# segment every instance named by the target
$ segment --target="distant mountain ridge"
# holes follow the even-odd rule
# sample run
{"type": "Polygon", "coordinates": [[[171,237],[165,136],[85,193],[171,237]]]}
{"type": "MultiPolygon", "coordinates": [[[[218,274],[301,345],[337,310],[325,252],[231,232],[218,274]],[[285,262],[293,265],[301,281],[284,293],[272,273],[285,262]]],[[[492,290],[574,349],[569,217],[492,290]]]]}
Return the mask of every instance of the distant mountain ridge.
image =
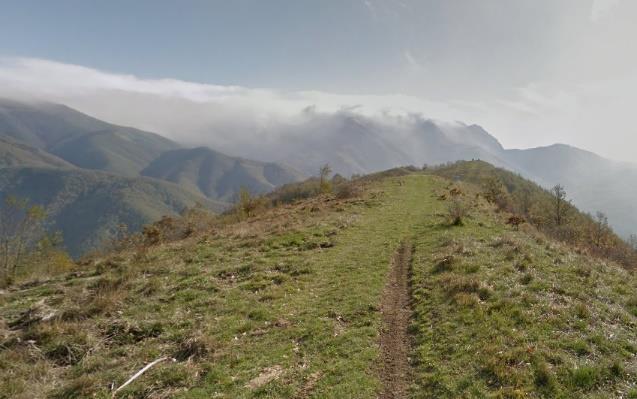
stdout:
{"type": "Polygon", "coordinates": [[[169,182],[143,177],[130,178],[103,172],[86,170],[76,168],[66,169],[27,167],[10,167],[0,169],[0,196],[10,194],[29,199],[31,203],[42,204],[46,208],[52,231],[62,231],[66,247],[72,255],[77,256],[102,244],[111,237],[121,224],[126,224],[130,232],[138,231],[142,226],[167,215],[177,214],[187,208],[200,204],[214,211],[224,210],[225,204],[204,198],[169,182]]]}
{"type": "MultiPolygon", "coordinates": [[[[238,135],[237,143],[219,142],[219,149],[255,159],[285,162],[307,174],[316,174],[322,164],[329,163],[335,172],[345,175],[373,173],[400,165],[433,165],[460,160],[479,159],[518,173],[548,188],[558,183],[565,186],[569,196],[583,211],[594,212],[598,210],[605,212],[618,233],[624,236],[637,232],[637,213],[634,203],[637,196],[637,165],[609,160],[587,151],[563,144],[521,150],[504,148],[497,139],[480,126],[456,122],[452,123],[440,122],[415,115],[402,116],[370,117],[347,111],[342,111],[331,114],[309,114],[303,123],[278,127],[277,139],[262,143],[253,135],[238,135]]],[[[211,142],[217,144],[212,135],[211,142]]]]}
{"type": "Polygon", "coordinates": [[[316,114],[307,116],[304,122],[276,127],[277,133],[269,132],[277,139],[258,140],[257,133],[238,135],[236,141],[215,141],[214,135],[210,135],[210,141],[223,151],[230,152],[252,159],[267,160],[288,164],[308,175],[315,175],[322,164],[329,163],[334,171],[343,175],[362,174],[383,170],[406,164],[422,165],[423,163],[436,164],[463,159],[479,157],[489,161],[505,162],[504,149],[498,141],[479,126],[459,123],[443,123],[412,115],[405,117],[374,118],[345,111],[329,114],[316,114]]]}
{"type": "Polygon", "coordinates": [[[562,144],[523,150],[506,149],[482,127],[458,122],[444,123],[414,115],[399,117],[374,118],[346,111],[329,114],[310,113],[302,123],[277,126],[277,133],[262,141],[257,130],[247,134],[236,134],[236,140],[215,140],[216,134],[208,135],[210,142],[224,152],[203,147],[183,149],[179,144],[153,133],[106,123],[62,105],[45,103],[22,103],[10,100],[0,100],[0,166],[54,167],[92,169],[129,177],[147,176],[175,183],[195,195],[226,203],[233,200],[242,186],[258,194],[305,176],[316,175],[320,166],[329,163],[334,172],[347,176],[374,172],[402,165],[438,164],[460,160],[480,159],[518,173],[537,182],[547,188],[559,183],[564,185],[569,195],[582,210],[592,212],[600,210],[608,214],[611,223],[619,234],[626,236],[637,231],[637,213],[633,204],[637,194],[637,165],[612,161],[586,151],[562,144]],[[222,152],[237,154],[243,158],[226,155],[222,152]]]}
{"type": "Polygon", "coordinates": [[[233,201],[242,187],[253,193],[264,193],[284,184],[299,180],[303,177],[301,173],[274,163],[265,163],[231,157],[206,147],[199,147],[191,149],[179,149],[165,152],[152,162],[140,173],[144,176],[149,176],[173,182],[199,193],[209,198],[214,198],[226,201],[233,201]]]}
{"type": "Polygon", "coordinates": [[[127,176],[136,176],[150,162],[165,151],[179,148],[180,145],[159,135],[128,127],[117,126],[101,121],[62,105],[46,103],[20,103],[8,100],[0,100],[0,135],[53,154],[80,168],[105,171],[127,176]]]}
{"type": "Polygon", "coordinates": [[[5,138],[0,137],[0,167],[18,167],[22,166],[41,167],[66,168],[74,168],[73,165],[58,157],[43,150],[28,146],[28,145],[5,138]]]}
{"type": "Polygon", "coordinates": [[[637,215],[635,203],[637,196],[637,165],[629,163],[610,160],[588,151],[579,149],[565,144],[557,144],[545,147],[541,147],[525,150],[507,150],[509,165],[515,160],[514,168],[510,168],[546,187],[550,187],[558,183],[564,185],[569,195],[581,209],[593,213],[598,210],[607,214],[611,223],[619,234],[626,237],[637,232],[637,215]]]}
{"type": "Polygon", "coordinates": [[[133,128],[109,124],[59,104],[18,102],[11,100],[0,100],[0,200],[7,195],[18,195],[45,207],[50,218],[51,228],[63,232],[66,245],[72,255],[77,256],[109,239],[122,223],[133,232],[165,215],[173,215],[198,204],[216,212],[226,209],[243,186],[255,194],[271,190],[277,186],[300,179],[301,174],[285,166],[233,157],[206,148],[184,149],[177,143],[156,134],[133,128]]]}
{"type": "MultiPolygon", "coordinates": [[[[231,201],[241,187],[246,187],[254,193],[260,193],[301,178],[302,174],[288,167],[268,162],[260,162],[226,155],[208,148],[185,149],[179,144],[157,134],[133,128],[114,125],[91,117],[63,105],[47,103],[28,103],[11,100],[0,100],[0,140],[21,145],[24,153],[25,146],[32,147],[26,152],[45,154],[51,164],[55,158],[79,168],[102,171],[128,177],[149,176],[183,184],[187,188],[214,200],[231,201]],[[199,163],[197,171],[188,171],[195,163],[199,163]],[[192,173],[197,174],[196,183],[191,182],[193,178],[192,173]],[[221,187],[214,186],[221,183],[221,187]]],[[[19,151],[6,145],[2,151],[8,155],[6,163],[0,163],[0,167],[9,165],[8,154],[19,151]]],[[[18,158],[27,158],[24,154],[18,158]]]]}

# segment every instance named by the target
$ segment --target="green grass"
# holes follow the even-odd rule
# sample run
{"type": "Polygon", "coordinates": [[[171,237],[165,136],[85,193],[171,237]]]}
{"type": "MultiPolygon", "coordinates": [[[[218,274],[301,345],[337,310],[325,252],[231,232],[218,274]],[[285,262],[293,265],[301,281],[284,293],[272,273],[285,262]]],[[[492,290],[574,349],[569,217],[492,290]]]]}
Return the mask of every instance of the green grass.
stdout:
{"type": "Polygon", "coordinates": [[[587,258],[549,240],[525,226],[517,232],[503,226],[504,215],[497,214],[464,185],[462,201],[469,211],[461,226],[449,226],[448,203],[437,198],[448,191],[450,182],[438,177],[413,174],[368,182],[362,197],[345,200],[317,198],[268,210],[265,214],[182,241],[152,247],[144,253],[117,253],[81,275],[65,277],[0,294],[0,397],[22,398],[39,397],[110,397],[109,383],[121,384],[144,365],[164,355],[178,360],[158,365],[121,392],[117,397],[232,398],[375,398],[380,390],[378,341],[381,316],[379,307],[390,259],[404,238],[414,243],[412,290],[415,313],[410,331],[415,335],[413,398],[580,397],[600,398],[635,395],[635,317],[634,276],[619,267],[587,258]],[[29,308],[36,314],[55,314],[50,320],[11,328],[9,324],[20,319],[29,308]]]}
{"type": "MultiPolygon", "coordinates": [[[[379,305],[390,258],[402,239],[411,234],[416,225],[431,217],[433,202],[428,193],[443,183],[439,180],[410,175],[408,185],[401,185],[393,178],[372,189],[364,200],[329,202],[323,211],[315,212],[312,205],[276,210],[272,220],[241,223],[213,236],[173,246],[152,248],[143,263],[123,255],[99,276],[53,283],[60,292],[46,297],[52,308],[91,308],[94,301],[103,303],[103,313],[93,316],[79,315],[76,322],[58,322],[64,326],[74,326],[90,335],[83,338],[91,349],[79,361],[70,355],[71,369],[58,371],[61,386],[55,390],[61,398],[74,386],[102,397],[108,397],[107,386],[112,381],[121,383],[143,365],[163,355],[174,355],[185,342],[196,340],[204,349],[198,358],[159,367],[123,391],[123,397],[137,397],[151,392],[169,392],[171,397],[295,397],[313,379],[311,392],[316,397],[375,397],[380,385],[376,374],[377,343],[380,320],[379,305]],[[246,384],[273,365],[284,370],[278,379],[256,389],[246,388],[246,384]]],[[[1,312],[4,319],[13,320],[36,300],[25,301],[22,292],[8,294],[1,312]]],[[[19,358],[21,363],[30,361],[22,345],[0,352],[0,362],[9,367],[11,358],[19,358]]],[[[17,379],[48,390],[50,382],[29,374],[26,367],[17,379]]],[[[15,373],[3,373],[3,391],[16,382],[15,373]]],[[[56,359],[46,357],[35,362],[44,368],[56,368],[56,359]]],[[[61,339],[71,344],[77,337],[70,332],[61,339]]]]}
{"type": "Polygon", "coordinates": [[[550,241],[529,228],[514,231],[498,221],[505,217],[490,210],[469,191],[465,197],[473,210],[463,226],[449,228],[423,223],[415,235],[415,249],[413,285],[416,315],[414,321],[417,340],[417,376],[413,391],[415,398],[506,397],[612,398],[628,394],[637,381],[635,377],[635,319],[630,313],[630,293],[635,285],[634,276],[620,267],[576,254],[567,247],[550,241]],[[453,267],[441,270],[440,259],[453,258],[453,267]]]}

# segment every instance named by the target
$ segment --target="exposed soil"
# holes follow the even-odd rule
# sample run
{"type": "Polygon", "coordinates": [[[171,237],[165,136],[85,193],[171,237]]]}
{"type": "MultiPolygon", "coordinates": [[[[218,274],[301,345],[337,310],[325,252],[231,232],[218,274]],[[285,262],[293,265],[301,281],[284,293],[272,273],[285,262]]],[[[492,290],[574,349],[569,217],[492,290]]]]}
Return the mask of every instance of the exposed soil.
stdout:
{"type": "Polygon", "coordinates": [[[263,370],[259,375],[246,384],[246,387],[253,389],[259,388],[274,380],[278,379],[283,373],[283,368],[278,365],[274,365],[276,366],[269,367],[263,370]]]}
{"type": "Polygon", "coordinates": [[[391,262],[391,270],[384,290],[381,308],[383,323],[380,338],[381,359],[380,376],[383,386],[379,399],[398,399],[407,397],[410,379],[410,367],[409,356],[411,348],[411,341],[408,331],[412,310],[410,304],[410,288],[411,262],[413,247],[409,242],[403,242],[394,255],[391,262]]]}
{"type": "Polygon", "coordinates": [[[307,379],[305,383],[299,393],[294,397],[297,399],[305,399],[309,398],[316,385],[322,376],[321,372],[313,372],[307,379]]]}

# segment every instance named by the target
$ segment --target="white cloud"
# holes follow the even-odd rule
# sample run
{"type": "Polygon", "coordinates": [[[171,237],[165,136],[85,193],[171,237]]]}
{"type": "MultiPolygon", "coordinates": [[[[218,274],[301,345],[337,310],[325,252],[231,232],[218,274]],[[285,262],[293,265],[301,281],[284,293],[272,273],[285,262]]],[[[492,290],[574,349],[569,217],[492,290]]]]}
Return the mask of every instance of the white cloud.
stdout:
{"type": "Polygon", "coordinates": [[[593,0],[591,7],[590,16],[591,21],[596,22],[600,21],[600,20],[608,15],[612,10],[621,0],[593,0]]]}
{"type": "MultiPolygon", "coordinates": [[[[416,97],[403,95],[350,95],[329,93],[320,91],[283,91],[274,89],[252,88],[194,83],[172,79],[143,79],[131,75],[115,74],[81,66],[61,63],[47,60],[24,58],[0,58],[0,83],[6,96],[28,96],[51,101],[69,102],[86,112],[101,114],[100,109],[92,109],[91,102],[81,103],[90,98],[104,98],[108,97],[137,98],[139,102],[148,101],[151,97],[157,101],[191,103],[192,108],[207,108],[209,113],[219,113],[223,110],[234,109],[238,111],[245,111],[251,114],[289,117],[297,114],[306,107],[311,106],[322,112],[332,112],[355,105],[358,112],[365,114],[376,114],[381,112],[408,113],[423,113],[443,118],[454,118],[453,109],[446,104],[427,101],[416,97]]],[[[114,116],[116,123],[128,123],[114,116]]]]}
{"type": "Polygon", "coordinates": [[[513,90],[510,95],[493,98],[486,96],[478,101],[461,99],[444,102],[400,94],[366,95],[329,93],[322,91],[286,91],[274,89],[192,83],[173,79],[144,79],[132,75],[116,74],[80,66],[39,59],[5,58],[0,60],[0,97],[27,97],[63,103],[100,119],[157,132],[188,145],[208,145],[237,154],[242,143],[249,141],[275,142],[285,129],[278,127],[302,124],[311,109],[313,113],[332,113],[341,110],[379,118],[416,114],[438,120],[481,124],[507,147],[528,147],[564,142],[595,151],[607,156],[617,154],[620,159],[631,160],[634,156],[630,145],[636,140],[628,129],[633,125],[631,105],[637,90],[637,80],[634,76],[592,81],[586,84],[560,88],[554,85],[538,82],[513,90]]]}

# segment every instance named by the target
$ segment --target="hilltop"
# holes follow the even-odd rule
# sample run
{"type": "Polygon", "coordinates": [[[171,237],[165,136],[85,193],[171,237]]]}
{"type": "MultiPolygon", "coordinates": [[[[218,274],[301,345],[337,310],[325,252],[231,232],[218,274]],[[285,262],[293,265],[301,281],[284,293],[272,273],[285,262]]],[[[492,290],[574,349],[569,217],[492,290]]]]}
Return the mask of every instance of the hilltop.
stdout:
{"type": "Polygon", "coordinates": [[[321,165],[329,163],[335,172],[346,176],[372,173],[402,165],[434,165],[461,160],[481,160],[520,174],[546,188],[559,184],[564,186],[580,209],[589,212],[603,211],[607,213],[611,224],[624,238],[632,234],[637,218],[633,205],[637,192],[637,164],[626,162],[618,162],[572,146],[560,144],[524,149],[506,149],[493,135],[478,125],[459,122],[447,123],[419,115],[374,117],[362,115],[354,111],[343,110],[333,113],[324,113],[309,111],[304,114],[304,122],[247,131],[223,133],[206,137],[204,141],[221,150],[246,157],[284,162],[309,175],[315,174],[321,165]],[[269,138],[263,141],[260,136],[269,138]]]}
{"type": "MultiPolygon", "coordinates": [[[[303,398],[482,397],[531,398],[637,398],[635,326],[637,322],[634,272],[604,257],[551,238],[528,223],[515,227],[506,224],[512,214],[486,201],[482,187],[455,177],[444,178],[445,169],[424,172],[413,169],[398,169],[335,185],[335,192],[269,207],[245,206],[250,211],[183,220],[189,226],[196,221],[197,233],[169,240],[163,232],[180,221],[155,226],[135,245],[93,260],[72,273],[3,291],[0,297],[0,392],[11,398],[42,397],[64,398],[111,397],[109,386],[118,386],[146,364],[168,355],[176,360],[159,364],[118,393],[116,397],[189,398],[303,398]],[[459,212],[460,222],[451,219],[459,212]]],[[[486,171],[481,163],[467,163],[457,168],[486,171]]],[[[511,174],[517,185],[526,181],[511,174]]]]}

